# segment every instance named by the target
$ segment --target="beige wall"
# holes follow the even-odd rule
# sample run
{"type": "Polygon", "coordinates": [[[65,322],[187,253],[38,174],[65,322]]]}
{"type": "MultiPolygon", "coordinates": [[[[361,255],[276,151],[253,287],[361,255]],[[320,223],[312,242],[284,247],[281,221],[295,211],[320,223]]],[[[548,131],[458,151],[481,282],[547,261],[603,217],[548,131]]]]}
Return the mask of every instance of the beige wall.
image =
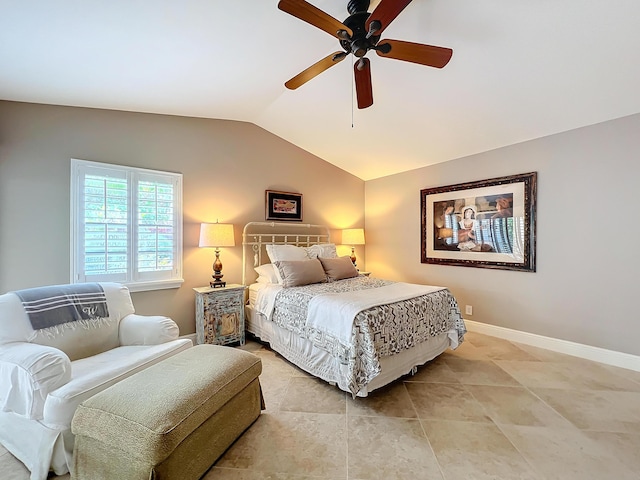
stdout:
{"type": "MultiPolygon", "coordinates": [[[[224,280],[241,284],[241,234],[245,222],[264,220],[264,190],[270,189],[303,193],[304,222],[326,224],[333,229],[363,226],[364,182],[350,174],[249,123],[9,102],[0,102],[0,292],[35,286],[69,282],[70,203],[70,158],[75,158],[147,168],[181,172],[184,176],[184,283],[179,289],[134,293],[133,298],[138,314],[167,314],[177,321],[183,334],[195,332],[193,287],[207,285],[212,272],[213,251],[197,247],[200,223],[210,221],[230,222],[235,225],[236,247],[222,250],[224,280]]],[[[332,241],[340,242],[339,235],[332,231],[332,241]]]]}
{"type": "Polygon", "coordinates": [[[640,222],[637,218],[640,171],[640,114],[392,176],[365,182],[366,269],[377,276],[406,281],[449,286],[464,310],[465,305],[473,305],[473,316],[467,318],[480,322],[631,354],[640,355],[640,313],[638,273],[640,269],[640,222]],[[465,267],[422,264],[420,260],[420,189],[528,172],[538,171],[537,250],[537,273],[530,273],[465,267]]]}
{"type": "MultiPolygon", "coordinates": [[[[449,286],[462,305],[474,305],[472,320],[632,354],[640,355],[640,316],[636,310],[639,226],[635,219],[637,180],[640,176],[640,115],[637,115],[392,176],[364,182],[250,123],[51,106],[0,101],[0,292],[69,281],[69,158],[75,158],[182,172],[184,176],[184,285],[179,289],[133,294],[138,313],[168,315],[176,319],[184,335],[195,331],[192,287],[206,285],[211,274],[212,251],[197,248],[199,222],[219,220],[236,224],[236,242],[239,246],[244,223],[264,219],[264,189],[303,192],[305,223],[326,223],[333,229],[365,225],[367,248],[358,247],[358,265],[378,277],[449,286]],[[519,173],[538,171],[537,273],[420,264],[420,189],[519,173]]],[[[241,282],[241,246],[222,251],[225,281],[241,282]]],[[[341,241],[332,231],[334,241],[341,241]]]]}

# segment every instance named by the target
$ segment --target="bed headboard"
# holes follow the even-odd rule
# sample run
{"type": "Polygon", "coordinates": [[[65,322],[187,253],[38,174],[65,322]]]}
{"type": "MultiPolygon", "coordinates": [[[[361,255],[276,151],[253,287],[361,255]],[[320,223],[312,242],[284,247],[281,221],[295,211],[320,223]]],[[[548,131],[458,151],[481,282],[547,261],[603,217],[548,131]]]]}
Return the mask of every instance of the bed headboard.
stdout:
{"type": "Polygon", "coordinates": [[[243,249],[243,274],[242,279],[243,285],[248,285],[247,281],[252,284],[256,277],[255,267],[269,262],[265,247],[268,244],[307,246],[320,243],[330,243],[330,235],[328,227],[323,225],[304,224],[298,223],[266,222],[249,222],[244,226],[242,239],[243,249]]]}

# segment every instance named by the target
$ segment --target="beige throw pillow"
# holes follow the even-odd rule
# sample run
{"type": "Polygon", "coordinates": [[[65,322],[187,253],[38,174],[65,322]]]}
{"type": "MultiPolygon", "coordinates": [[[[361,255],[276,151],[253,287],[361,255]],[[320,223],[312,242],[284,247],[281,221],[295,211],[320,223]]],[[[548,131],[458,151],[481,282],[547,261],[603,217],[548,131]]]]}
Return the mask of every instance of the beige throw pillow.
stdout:
{"type": "MultiPolygon", "coordinates": [[[[284,245],[266,244],[266,251],[271,261],[274,265],[278,261],[301,261],[306,260],[309,258],[307,254],[306,248],[300,247],[293,245],[284,245]]],[[[276,275],[278,283],[282,284],[283,280],[278,269],[276,267],[276,275]]]]}
{"type": "Polygon", "coordinates": [[[330,280],[338,280],[350,278],[358,276],[358,272],[352,262],[349,256],[342,256],[344,257],[332,258],[319,258],[323,268],[330,280]]]}
{"type": "Polygon", "coordinates": [[[276,261],[274,264],[278,270],[282,279],[282,284],[285,288],[289,287],[300,286],[316,283],[326,282],[326,276],[322,265],[318,259],[311,260],[291,261],[276,261]]]}

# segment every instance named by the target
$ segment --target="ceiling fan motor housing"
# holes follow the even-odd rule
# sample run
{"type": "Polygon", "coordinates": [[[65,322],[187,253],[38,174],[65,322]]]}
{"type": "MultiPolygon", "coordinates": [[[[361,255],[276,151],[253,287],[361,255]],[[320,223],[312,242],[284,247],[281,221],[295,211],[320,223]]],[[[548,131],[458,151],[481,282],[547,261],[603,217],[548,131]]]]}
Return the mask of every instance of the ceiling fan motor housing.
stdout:
{"type": "MultiPolygon", "coordinates": [[[[350,15],[350,16],[342,23],[353,31],[353,36],[349,39],[341,39],[340,44],[347,53],[352,53],[357,57],[361,57],[365,55],[367,51],[375,47],[380,38],[380,35],[373,35],[367,38],[367,31],[365,28],[365,24],[370,14],[365,10],[350,15]]],[[[366,0],[367,7],[369,2],[366,0]]]]}

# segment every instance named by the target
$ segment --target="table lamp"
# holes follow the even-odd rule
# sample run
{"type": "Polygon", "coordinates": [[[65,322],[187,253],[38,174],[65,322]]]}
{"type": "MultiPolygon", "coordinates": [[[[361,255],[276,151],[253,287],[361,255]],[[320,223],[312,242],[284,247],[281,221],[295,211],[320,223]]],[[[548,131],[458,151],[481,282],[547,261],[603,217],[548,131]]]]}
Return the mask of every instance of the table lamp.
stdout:
{"type": "Polygon", "coordinates": [[[221,280],[223,276],[222,272],[222,264],[219,257],[220,252],[219,247],[230,247],[235,246],[233,224],[221,224],[217,222],[215,223],[201,223],[200,234],[199,247],[215,247],[215,260],[213,264],[213,281],[210,281],[210,287],[215,288],[226,286],[226,282],[221,280]]]}
{"type": "Polygon", "coordinates": [[[360,228],[356,228],[354,229],[346,229],[342,231],[342,244],[344,245],[351,246],[351,254],[350,258],[354,266],[358,266],[356,264],[355,245],[365,245],[364,229],[360,228]]]}

